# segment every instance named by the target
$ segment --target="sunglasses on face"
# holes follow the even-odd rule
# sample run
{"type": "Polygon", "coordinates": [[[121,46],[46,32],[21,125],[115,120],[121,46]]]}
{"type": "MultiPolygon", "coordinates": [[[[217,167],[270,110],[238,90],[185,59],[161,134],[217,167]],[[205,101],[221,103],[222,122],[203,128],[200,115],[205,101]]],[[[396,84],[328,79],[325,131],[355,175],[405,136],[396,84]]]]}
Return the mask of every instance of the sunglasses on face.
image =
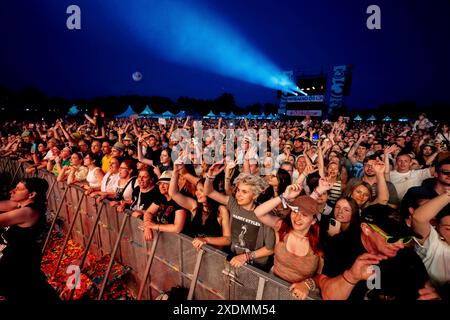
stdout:
{"type": "Polygon", "coordinates": [[[440,170],[440,173],[443,175],[450,176],[450,171],[442,170],[440,170]]]}
{"type": "Polygon", "coordinates": [[[385,239],[386,243],[391,244],[398,243],[396,242],[400,241],[405,245],[409,243],[413,238],[412,236],[408,236],[403,238],[399,238],[387,235],[386,233],[375,225],[371,224],[368,224],[371,228],[379,234],[385,239]]]}

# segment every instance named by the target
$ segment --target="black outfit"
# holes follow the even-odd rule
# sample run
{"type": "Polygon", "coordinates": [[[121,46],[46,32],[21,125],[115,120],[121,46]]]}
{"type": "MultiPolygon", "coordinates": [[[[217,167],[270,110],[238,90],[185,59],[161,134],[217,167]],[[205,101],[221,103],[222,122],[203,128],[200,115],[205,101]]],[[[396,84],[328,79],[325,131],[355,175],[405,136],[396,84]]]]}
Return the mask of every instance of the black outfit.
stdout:
{"type": "MultiPolygon", "coordinates": [[[[158,200],[152,202],[156,204],[160,207],[159,208],[156,215],[153,216],[153,222],[160,224],[174,224],[176,214],[174,213],[178,210],[185,210],[172,199],[168,200],[164,195],[160,195],[158,200]]],[[[189,228],[189,224],[190,218],[188,212],[187,215],[184,226],[182,232],[184,233],[189,228]]]]}
{"type": "Polygon", "coordinates": [[[209,214],[206,219],[204,225],[202,221],[203,207],[202,203],[197,206],[196,213],[191,222],[189,228],[186,232],[186,234],[194,238],[197,237],[222,237],[222,227],[219,223],[217,219],[217,214],[209,214]]]}
{"type": "MultiPolygon", "coordinates": [[[[0,295],[5,296],[7,300],[16,301],[24,300],[35,301],[55,301],[60,299],[51,286],[46,281],[46,277],[40,269],[42,256],[41,249],[36,240],[42,231],[45,221],[45,213],[40,212],[41,217],[37,223],[31,227],[23,228],[15,225],[8,228],[4,228],[0,238],[0,243],[7,246],[2,250],[3,255],[0,259],[0,295]]],[[[32,203],[27,206],[36,210],[32,203]]]]}
{"type": "Polygon", "coordinates": [[[155,150],[151,149],[153,148],[148,147],[146,151],[145,158],[152,160],[154,165],[156,165],[160,163],[160,159],[161,151],[163,151],[159,148],[155,150]]]}
{"type": "MultiPolygon", "coordinates": [[[[398,251],[395,257],[383,260],[377,265],[380,269],[381,282],[380,289],[368,289],[366,281],[359,281],[354,288],[348,299],[353,300],[416,300],[419,296],[418,291],[424,287],[428,277],[427,271],[420,257],[411,248],[405,248],[398,251]]],[[[357,257],[367,252],[361,241],[361,230],[352,230],[352,232],[343,232],[331,238],[324,252],[324,263],[323,274],[331,278],[335,277],[344,273],[344,271],[350,269],[357,257]]]]}
{"type": "Polygon", "coordinates": [[[155,187],[149,191],[144,193],[141,190],[139,186],[138,186],[133,189],[132,198],[132,203],[130,207],[133,210],[144,210],[148,209],[153,202],[160,198],[160,193],[157,187],[155,187]]]}

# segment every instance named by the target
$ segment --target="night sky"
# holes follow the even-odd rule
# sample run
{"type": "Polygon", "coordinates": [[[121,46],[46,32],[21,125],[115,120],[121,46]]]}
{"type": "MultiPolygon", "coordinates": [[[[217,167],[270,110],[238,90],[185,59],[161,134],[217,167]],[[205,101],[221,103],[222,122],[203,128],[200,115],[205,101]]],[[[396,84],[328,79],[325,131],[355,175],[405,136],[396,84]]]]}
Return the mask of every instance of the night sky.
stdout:
{"type": "MultiPolygon", "coordinates": [[[[182,33],[191,28],[175,23],[190,23],[183,16],[188,13],[204,29],[219,22],[227,40],[240,38],[246,43],[242,57],[258,55],[280,70],[301,70],[307,73],[317,74],[322,70],[329,72],[334,65],[353,64],[353,83],[350,96],[345,99],[350,108],[375,107],[383,103],[395,103],[402,100],[411,100],[423,105],[434,102],[450,102],[450,0],[425,1],[400,0],[376,1],[230,0],[188,0],[184,1],[142,0],[2,0],[0,4],[0,85],[16,89],[34,86],[51,96],[62,96],[68,98],[91,98],[96,96],[133,94],[166,96],[176,100],[180,95],[212,100],[225,92],[232,93],[240,107],[255,103],[276,103],[276,90],[215,72],[214,57],[203,57],[205,45],[221,55],[221,48],[214,48],[222,36],[216,29],[209,38],[207,44],[189,39],[182,47],[171,47],[172,35],[182,33]],[[366,27],[367,7],[373,3],[381,7],[381,30],[370,30],[366,27]],[[73,3],[81,8],[81,30],[66,29],[67,7],[73,3]],[[133,81],[132,73],[139,70],[144,76],[140,82],[133,81]],[[161,28],[170,30],[161,33],[161,28]]],[[[229,68],[241,59],[229,56],[229,68]]]]}

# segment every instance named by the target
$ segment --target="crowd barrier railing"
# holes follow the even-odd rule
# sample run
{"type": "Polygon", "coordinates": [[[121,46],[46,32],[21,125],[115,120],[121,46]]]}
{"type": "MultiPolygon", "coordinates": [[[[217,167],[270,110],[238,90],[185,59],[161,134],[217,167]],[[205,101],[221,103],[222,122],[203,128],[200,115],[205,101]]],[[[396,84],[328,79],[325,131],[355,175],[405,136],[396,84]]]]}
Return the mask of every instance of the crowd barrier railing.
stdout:
{"type": "MultiPolygon", "coordinates": [[[[192,245],[192,238],[183,234],[165,233],[158,233],[152,241],[144,241],[143,221],[131,216],[131,212],[118,213],[115,208],[110,206],[108,199],[96,204],[95,199],[84,195],[84,189],[79,186],[58,182],[53,174],[44,169],[34,174],[47,180],[49,184],[48,198],[48,212],[51,223],[43,248],[43,253],[50,242],[50,234],[60,220],[65,234],[63,249],[59,254],[57,265],[58,269],[69,239],[83,246],[84,250],[79,269],[83,270],[88,252],[97,257],[107,254],[111,256],[97,299],[102,299],[107,286],[107,281],[115,259],[123,265],[132,268],[126,281],[127,287],[138,300],[155,299],[161,294],[178,285],[189,289],[188,300],[293,300],[289,288],[290,284],[275,276],[248,265],[238,269],[230,266],[226,258],[226,253],[213,247],[205,245],[198,252],[192,245]]],[[[8,173],[12,176],[11,187],[19,180],[28,176],[24,170],[28,165],[3,157],[0,161],[0,169],[2,173],[8,173]]],[[[313,292],[308,299],[321,299],[317,292],[313,292]]],[[[70,298],[74,297],[72,290],[70,298]]]]}

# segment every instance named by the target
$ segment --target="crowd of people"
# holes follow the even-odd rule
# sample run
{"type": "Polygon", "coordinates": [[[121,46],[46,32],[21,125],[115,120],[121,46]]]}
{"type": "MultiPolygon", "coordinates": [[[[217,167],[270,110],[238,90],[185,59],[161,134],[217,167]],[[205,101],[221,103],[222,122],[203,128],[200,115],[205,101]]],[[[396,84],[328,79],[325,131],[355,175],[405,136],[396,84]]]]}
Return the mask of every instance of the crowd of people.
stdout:
{"type": "MultiPolygon", "coordinates": [[[[449,124],[429,121],[423,113],[412,123],[371,123],[352,121],[341,116],[334,121],[305,119],[272,121],[252,120],[225,121],[220,118],[194,121],[189,118],[168,120],[128,118],[106,120],[103,113],[97,112],[91,117],[32,123],[16,121],[3,123],[1,128],[0,156],[28,163],[27,172],[32,175],[41,170],[51,171],[59,181],[83,186],[87,195],[99,201],[108,198],[119,214],[129,209],[134,217],[143,220],[145,240],[150,241],[156,232],[184,233],[193,238],[192,245],[199,250],[206,244],[228,252],[229,263],[236,268],[249,264],[291,283],[290,291],[298,299],[305,299],[315,289],[325,299],[367,299],[371,300],[418,299],[450,299],[450,139],[449,124]],[[236,140],[229,133],[240,131],[236,140]]],[[[11,218],[24,206],[15,198],[19,191],[34,193],[22,182],[11,192],[11,200],[0,205],[0,227],[5,235],[32,226],[24,220],[11,218]]],[[[0,257],[0,281],[5,267],[0,257]]],[[[5,293],[0,282],[0,295],[5,293]]],[[[8,241],[2,244],[8,248],[8,241]]]]}

